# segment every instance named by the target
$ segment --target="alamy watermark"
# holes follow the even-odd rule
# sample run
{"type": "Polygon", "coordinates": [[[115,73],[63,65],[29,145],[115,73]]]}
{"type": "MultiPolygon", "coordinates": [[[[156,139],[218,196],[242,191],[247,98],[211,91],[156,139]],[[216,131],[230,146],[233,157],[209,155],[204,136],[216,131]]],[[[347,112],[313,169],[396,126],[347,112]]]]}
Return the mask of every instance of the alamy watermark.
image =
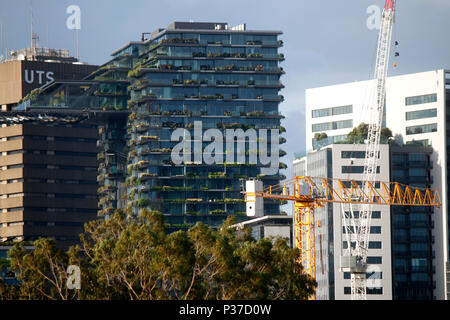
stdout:
{"type": "Polygon", "coordinates": [[[66,21],[66,27],[70,30],[80,30],[81,28],[81,10],[79,6],[77,5],[71,5],[67,7],[66,12],[69,16],[66,21]]]}
{"type": "Polygon", "coordinates": [[[76,289],[79,290],[81,289],[81,271],[79,266],[75,265],[69,265],[66,272],[67,272],[68,277],[66,283],[67,289],[72,290],[76,289]]]}
{"type": "Polygon", "coordinates": [[[379,6],[375,5],[371,5],[367,8],[366,12],[369,16],[366,21],[366,25],[369,30],[379,30],[381,26],[381,20],[382,10],[379,6]]]}
{"type": "Polygon", "coordinates": [[[278,173],[279,167],[279,129],[254,129],[250,128],[245,131],[242,129],[225,129],[225,135],[218,129],[209,129],[202,132],[202,121],[195,121],[194,124],[193,136],[188,129],[183,128],[179,128],[173,131],[171,137],[171,142],[180,142],[172,149],[171,158],[172,162],[176,165],[194,163],[202,163],[210,165],[215,164],[231,164],[236,163],[258,164],[262,165],[261,170],[261,175],[274,175],[278,173]],[[203,149],[204,142],[210,143],[203,149]],[[268,148],[270,138],[270,153],[268,148]],[[246,149],[247,141],[249,147],[246,149]],[[248,162],[245,160],[248,156],[248,162]]]}

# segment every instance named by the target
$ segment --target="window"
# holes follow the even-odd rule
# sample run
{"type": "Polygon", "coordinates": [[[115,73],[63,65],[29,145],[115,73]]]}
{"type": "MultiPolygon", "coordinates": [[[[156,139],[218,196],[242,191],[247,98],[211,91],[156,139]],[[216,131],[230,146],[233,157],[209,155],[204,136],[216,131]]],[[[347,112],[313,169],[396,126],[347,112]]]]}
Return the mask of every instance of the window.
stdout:
{"type": "MultiPolygon", "coordinates": [[[[364,159],[365,157],[366,152],[364,151],[342,151],[341,154],[341,158],[345,159],[349,159],[353,158],[358,159],[364,159]]],[[[379,157],[379,152],[378,154],[378,159],[379,157]]]]}
{"type": "Polygon", "coordinates": [[[352,128],[353,126],[353,120],[344,120],[340,121],[336,121],[332,123],[333,130],[339,129],[352,128]]]}
{"type": "Polygon", "coordinates": [[[368,256],[367,259],[367,264],[382,264],[382,257],[380,256],[368,256]]]}
{"type": "Polygon", "coordinates": [[[367,248],[372,249],[381,249],[382,247],[382,242],[380,241],[370,241],[369,243],[369,247],[367,248]]]}
{"type": "MultiPolygon", "coordinates": [[[[373,211],[371,217],[373,219],[381,219],[381,211],[373,211]]],[[[353,211],[354,218],[357,219],[359,218],[359,211],[353,211]]],[[[350,216],[351,212],[349,211],[345,211],[346,215],[350,216]]]]}
{"type": "Polygon", "coordinates": [[[330,108],[325,108],[327,109],[322,109],[312,110],[312,118],[324,117],[329,116],[331,115],[330,108]]]}
{"type": "Polygon", "coordinates": [[[366,293],[370,295],[382,295],[383,293],[383,289],[382,287],[378,288],[373,288],[367,287],[366,289],[366,293]]]}
{"type": "Polygon", "coordinates": [[[312,127],[312,132],[319,132],[331,130],[335,130],[348,128],[352,128],[353,126],[353,120],[343,120],[341,121],[329,122],[325,123],[313,124],[312,127]]]}
{"type": "Polygon", "coordinates": [[[373,234],[381,234],[381,226],[371,226],[370,229],[370,233],[373,234]]]}
{"type": "Polygon", "coordinates": [[[430,109],[428,110],[423,110],[408,112],[406,112],[406,120],[413,120],[427,118],[437,117],[437,109],[430,109]]]}
{"type": "Polygon", "coordinates": [[[312,127],[312,132],[318,132],[327,131],[332,129],[332,124],[330,123],[321,123],[319,124],[313,124],[312,127]]]}
{"type": "Polygon", "coordinates": [[[412,177],[425,177],[427,176],[427,172],[425,168],[409,168],[409,176],[412,177]]]}
{"type": "Polygon", "coordinates": [[[436,132],[437,130],[437,123],[433,124],[431,124],[414,126],[406,127],[406,135],[420,134],[425,133],[436,132]]]}
{"type": "Polygon", "coordinates": [[[421,153],[408,153],[409,161],[422,162],[426,160],[426,158],[425,154],[421,153]]]}
{"type": "Polygon", "coordinates": [[[353,158],[364,159],[365,157],[365,151],[342,151],[341,154],[341,158],[346,159],[353,158]]]}
{"type": "Polygon", "coordinates": [[[353,106],[351,105],[345,105],[347,106],[333,107],[332,110],[332,114],[335,115],[348,114],[353,112],[353,106]]]}
{"type": "MultiPolygon", "coordinates": [[[[351,174],[349,173],[358,174],[362,174],[364,171],[364,166],[342,166],[341,170],[342,170],[341,174],[351,174]]],[[[380,168],[378,165],[377,169],[377,173],[380,173],[380,168]]]]}
{"type": "Polygon", "coordinates": [[[437,102],[437,94],[427,94],[429,95],[425,95],[409,97],[405,98],[405,103],[408,107],[408,105],[413,105],[429,103],[437,102]]]}

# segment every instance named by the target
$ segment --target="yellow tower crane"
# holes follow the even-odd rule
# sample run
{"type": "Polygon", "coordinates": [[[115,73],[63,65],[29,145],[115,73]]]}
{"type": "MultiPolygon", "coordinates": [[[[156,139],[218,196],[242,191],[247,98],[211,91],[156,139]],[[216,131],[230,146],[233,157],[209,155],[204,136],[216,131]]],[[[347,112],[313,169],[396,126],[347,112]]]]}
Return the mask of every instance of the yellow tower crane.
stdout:
{"type": "Polygon", "coordinates": [[[290,201],[294,201],[294,227],[295,245],[300,251],[299,261],[305,273],[316,279],[315,231],[316,227],[320,236],[320,223],[315,222],[315,208],[322,207],[329,203],[380,205],[403,206],[429,206],[440,208],[441,202],[438,189],[423,189],[392,182],[381,182],[374,184],[364,181],[308,177],[310,176],[299,176],[280,184],[263,189],[257,187],[263,185],[258,181],[248,181],[245,196],[248,212],[258,207],[262,209],[262,198],[290,201]]]}

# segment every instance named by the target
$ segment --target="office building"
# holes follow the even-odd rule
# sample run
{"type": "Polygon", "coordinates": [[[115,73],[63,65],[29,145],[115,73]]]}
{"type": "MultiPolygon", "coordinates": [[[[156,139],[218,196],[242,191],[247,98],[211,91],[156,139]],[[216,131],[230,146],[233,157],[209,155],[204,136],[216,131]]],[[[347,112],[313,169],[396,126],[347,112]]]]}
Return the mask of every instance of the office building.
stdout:
{"type": "Polygon", "coordinates": [[[31,47],[25,49],[15,50],[8,59],[0,63],[0,105],[3,111],[9,111],[34,90],[36,90],[45,85],[60,80],[80,80],[98,68],[97,66],[85,64],[80,62],[75,58],[70,56],[68,50],[31,47]]]}
{"type": "Polygon", "coordinates": [[[40,113],[24,112],[42,91],[43,87],[52,85],[57,81],[78,81],[99,67],[78,62],[65,50],[32,47],[13,51],[7,60],[0,63],[0,104],[2,108],[0,115],[0,149],[2,153],[0,185],[1,208],[0,219],[0,241],[31,241],[41,237],[54,238],[62,248],[79,242],[79,234],[83,232],[84,223],[95,218],[97,214],[97,148],[98,132],[96,124],[92,122],[81,123],[79,116],[71,115],[66,108],[61,114],[44,111],[47,106],[41,105],[40,113]],[[24,100],[28,103],[20,105],[24,100]]]}
{"type": "Polygon", "coordinates": [[[0,128],[0,150],[2,154],[0,163],[2,170],[0,176],[0,221],[1,225],[0,234],[1,241],[32,241],[42,237],[54,238],[58,244],[64,247],[77,243],[85,222],[95,219],[97,215],[97,145],[98,133],[95,125],[81,124],[72,123],[63,119],[53,120],[49,118],[51,124],[25,123],[14,125],[6,124],[0,128]]]}
{"type": "MultiPolygon", "coordinates": [[[[448,107],[450,99],[450,71],[441,69],[432,71],[386,78],[386,104],[383,124],[391,130],[396,142],[401,145],[415,145],[432,146],[434,151],[431,157],[433,182],[431,186],[439,190],[443,206],[439,209],[435,209],[432,216],[434,245],[433,249],[435,253],[434,266],[435,270],[434,279],[436,286],[434,293],[435,297],[440,300],[448,298],[446,284],[446,264],[449,259],[448,206],[448,177],[447,173],[448,155],[448,136],[447,129],[448,107]]],[[[366,121],[364,107],[373,100],[375,89],[375,81],[367,81],[355,82],[306,90],[306,126],[307,150],[313,150],[315,144],[318,149],[330,143],[344,140],[347,134],[360,123],[366,121]],[[314,133],[327,133],[327,138],[318,142],[314,140],[314,133]]]]}
{"type": "MultiPolygon", "coordinates": [[[[367,294],[368,300],[406,300],[410,299],[429,300],[434,299],[433,290],[435,286],[433,262],[434,257],[432,232],[433,226],[432,219],[433,209],[422,207],[404,207],[380,205],[373,207],[368,256],[367,260],[368,268],[367,277],[368,281],[367,294]]],[[[350,210],[349,206],[333,203],[316,209],[316,219],[321,222],[322,246],[316,246],[317,271],[316,278],[318,283],[317,298],[323,300],[343,300],[350,299],[350,274],[340,270],[340,256],[345,255],[348,247],[343,227],[343,211],[350,210]]],[[[293,166],[293,174],[348,180],[362,180],[365,150],[365,145],[334,144],[310,153],[305,157],[295,160],[293,166]]],[[[380,168],[376,181],[389,181],[397,178],[398,182],[421,188],[429,188],[432,182],[431,169],[431,160],[432,149],[428,147],[412,146],[391,146],[383,144],[380,153],[380,168]]],[[[357,214],[358,206],[353,205],[353,211],[357,214]]],[[[316,243],[321,240],[316,233],[316,243]]]]}

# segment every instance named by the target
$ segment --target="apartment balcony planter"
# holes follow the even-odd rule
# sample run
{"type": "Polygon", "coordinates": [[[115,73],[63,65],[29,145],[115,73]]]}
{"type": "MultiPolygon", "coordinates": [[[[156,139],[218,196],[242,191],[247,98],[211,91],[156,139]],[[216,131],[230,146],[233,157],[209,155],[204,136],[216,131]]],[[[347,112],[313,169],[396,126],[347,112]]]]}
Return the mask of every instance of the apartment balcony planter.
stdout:
{"type": "Polygon", "coordinates": [[[218,209],[210,211],[210,214],[217,215],[222,215],[226,214],[226,211],[225,210],[218,209]]]}
{"type": "Polygon", "coordinates": [[[221,179],[226,178],[226,173],[224,172],[217,172],[213,173],[209,173],[208,176],[209,179],[221,179]]]}
{"type": "Polygon", "coordinates": [[[138,142],[138,144],[145,144],[152,141],[156,141],[160,138],[157,136],[140,136],[138,142]]]}
{"type": "Polygon", "coordinates": [[[200,85],[200,80],[196,80],[186,79],[188,80],[184,80],[184,85],[191,86],[196,86],[200,85]]]}
{"type": "Polygon", "coordinates": [[[238,203],[245,203],[245,200],[243,199],[235,199],[225,198],[224,202],[227,203],[235,204],[238,203]]]}
{"type": "Polygon", "coordinates": [[[246,41],[246,45],[262,45],[262,41],[260,40],[256,40],[252,41],[246,41]]]}
{"type": "Polygon", "coordinates": [[[150,203],[150,200],[148,199],[139,199],[136,204],[138,208],[143,208],[147,207],[150,203]]]}
{"type": "Polygon", "coordinates": [[[152,173],[142,173],[139,178],[141,181],[145,181],[152,178],[157,177],[157,175],[152,173]]]}
{"type": "Polygon", "coordinates": [[[135,132],[139,133],[144,132],[148,130],[150,126],[147,124],[137,124],[135,128],[135,132]]]}
{"type": "Polygon", "coordinates": [[[139,161],[136,165],[138,169],[142,169],[147,168],[150,166],[150,161],[144,160],[140,160],[142,161],[139,161]]]}
{"type": "Polygon", "coordinates": [[[190,198],[185,200],[187,204],[188,203],[199,203],[203,202],[203,199],[199,198],[190,198]]]}
{"type": "Polygon", "coordinates": [[[108,185],[106,186],[102,186],[97,189],[97,193],[102,194],[106,194],[110,192],[116,191],[117,189],[118,188],[112,185],[108,185]]]}
{"type": "Polygon", "coordinates": [[[264,55],[260,54],[251,53],[247,55],[247,58],[263,58],[263,56],[264,55]]]}

